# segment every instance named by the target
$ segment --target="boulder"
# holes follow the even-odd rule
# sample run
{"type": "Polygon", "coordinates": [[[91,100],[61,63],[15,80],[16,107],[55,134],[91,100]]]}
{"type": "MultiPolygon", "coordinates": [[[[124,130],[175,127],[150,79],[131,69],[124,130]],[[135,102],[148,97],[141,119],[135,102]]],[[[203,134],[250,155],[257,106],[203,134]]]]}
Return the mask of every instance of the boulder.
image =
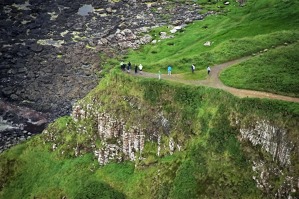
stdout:
{"type": "Polygon", "coordinates": [[[212,43],[209,41],[208,41],[204,43],[204,46],[211,46],[212,43]]]}

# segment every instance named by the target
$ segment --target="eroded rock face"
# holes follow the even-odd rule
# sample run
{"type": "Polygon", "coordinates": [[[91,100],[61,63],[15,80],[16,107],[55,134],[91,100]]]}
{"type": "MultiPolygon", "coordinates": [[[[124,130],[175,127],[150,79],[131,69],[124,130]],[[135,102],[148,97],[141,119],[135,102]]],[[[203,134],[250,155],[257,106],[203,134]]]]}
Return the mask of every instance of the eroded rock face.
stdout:
{"type": "MultiPolygon", "coordinates": [[[[104,165],[112,161],[116,161],[120,162],[124,160],[128,160],[132,161],[141,160],[148,158],[143,155],[143,151],[145,147],[145,142],[150,142],[155,143],[157,154],[159,157],[161,149],[169,154],[173,154],[173,151],[180,150],[180,146],[175,141],[172,137],[169,137],[169,143],[163,143],[161,139],[164,133],[157,130],[161,127],[166,128],[168,125],[168,121],[162,114],[158,118],[154,118],[148,123],[160,124],[155,126],[156,130],[152,129],[151,130],[143,128],[140,124],[133,126],[128,125],[125,120],[116,118],[106,113],[98,113],[94,110],[93,105],[88,105],[85,107],[81,107],[80,105],[76,105],[73,109],[72,116],[73,120],[77,122],[88,120],[95,120],[96,118],[97,134],[98,140],[93,142],[100,142],[101,147],[93,146],[93,152],[100,165],[104,165]]],[[[50,141],[56,141],[52,137],[50,141]]],[[[75,149],[74,154],[78,154],[75,149]]],[[[44,132],[48,134],[50,132],[44,132]]]]}
{"type": "Polygon", "coordinates": [[[249,129],[240,129],[242,140],[249,140],[253,145],[254,146],[259,145],[273,157],[273,161],[278,161],[281,166],[290,165],[291,163],[290,156],[290,152],[294,146],[291,141],[288,141],[287,138],[286,133],[287,133],[286,129],[283,129],[269,124],[269,122],[265,121],[257,121],[253,128],[249,129]]]}
{"type": "Polygon", "coordinates": [[[103,145],[100,149],[94,151],[94,153],[97,158],[100,165],[105,165],[111,160],[116,160],[120,161],[124,159],[128,159],[134,162],[137,158],[142,159],[142,152],[144,147],[145,137],[143,130],[137,127],[131,127],[127,130],[125,124],[126,123],[115,120],[106,114],[99,114],[98,117],[98,133],[103,145]]]}
{"type": "Polygon", "coordinates": [[[99,52],[109,57],[122,52],[127,48],[137,48],[143,44],[151,42],[151,37],[145,33],[153,27],[170,24],[177,25],[191,22],[196,19],[200,19],[204,17],[198,14],[199,7],[192,4],[177,4],[169,2],[143,1],[122,1],[116,2],[106,0],[102,1],[88,0],[81,1],[77,0],[53,0],[47,1],[29,0],[0,1],[0,21],[1,25],[0,34],[0,99],[41,112],[48,114],[48,122],[59,116],[70,113],[73,102],[83,97],[98,83],[99,79],[96,73],[101,72],[101,64],[103,60],[99,57],[99,52]],[[85,4],[92,10],[83,16],[78,13],[85,4]],[[140,36],[141,31],[146,34],[140,36]]]}
{"type": "Polygon", "coordinates": [[[265,120],[256,121],[252,121],[250,125],[244,124],[239,120],[236,120],[236,124],[239,125],[240,137],[240,142],[247,142],[251,143],[253,151],[250,153],[259,154],[251,157],[252,165],[253,163],[252,169],[254,173],[253,179],[256,181],[258,187],[269,195],[274,198],[294,198],[291,193],[297,193],[299,189],[298,183],[299,179],[294,170],[296,167],[296,162],[292,162],[291,157],[294,156],[298,156],[298,150],[295,143],[288,136],[289,133],[287,129],[271,123],[265,120]],[[278,188],[277,185],[278,181],[282,182],[278,188]]]}

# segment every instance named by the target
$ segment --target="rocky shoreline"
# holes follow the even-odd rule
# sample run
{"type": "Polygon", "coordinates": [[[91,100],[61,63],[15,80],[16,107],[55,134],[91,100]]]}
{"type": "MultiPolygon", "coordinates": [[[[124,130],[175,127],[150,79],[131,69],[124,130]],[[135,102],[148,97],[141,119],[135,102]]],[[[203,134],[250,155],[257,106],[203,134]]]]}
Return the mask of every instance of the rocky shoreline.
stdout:
{"type": "MultiPolygon", "coordinates": [[[[39,112],[46,115],[44,125],[56,118],[70,113],[72,105],[76,100],[82,98],[93,88],[97,85],[100,80],[98,74],[101,70],[102,58],[99,54],[110,57],[115,56],[129,48],[137,48],[141,45],[152,42],[151,36],[147,33],[151,28],[164,25],[171,27],[178,26],[183,26],[195,20],[202,20],[204,16],[199,14],[200,7],[192,2],[183,4],[165,1],[144,1],[128,0],[119,2],[107,0],[100,1],[90,0],[81,1],[77,0],[52,0],[48,1],[32,0],[12,0],[0,2],[0,23],[5,27],[0,30],[0,98],[3,103],[0,104],[0,112],[4,121],[9,125],[13,123],[13,127],[30,125],[24,125],[24,118],[20,115],[12,120],[5,115],[5,104],[11,103],[34,112],[39,112]],[[78,12],[84,5],[89,5],[89,11],[83,15],[78,12]]],[[[22,128],[13,128],[1,135],[0,146],[6,146],[4,138],[10,140],[9,136],[15,137],[13,132],[23,132],[22,128]]],[[[30,134],[41,133],[42,127],[35,130],[28,130],[30,134]]],[[[11,109],[13,116],[21,113],[12,111],[16,109],[11,109]]]]}
{"type": "Polygon", "coordinates": [[[14,145],[26,140],[30,138],[35,134],[40,133],[46,126],[49,121],[50,115],[35,111],[26,107],[21,107],[17,105],[14,105],[10,103],[6,103],[0,100],[0,108],[1,106],[0,113],[0,153],[14,145]]]}

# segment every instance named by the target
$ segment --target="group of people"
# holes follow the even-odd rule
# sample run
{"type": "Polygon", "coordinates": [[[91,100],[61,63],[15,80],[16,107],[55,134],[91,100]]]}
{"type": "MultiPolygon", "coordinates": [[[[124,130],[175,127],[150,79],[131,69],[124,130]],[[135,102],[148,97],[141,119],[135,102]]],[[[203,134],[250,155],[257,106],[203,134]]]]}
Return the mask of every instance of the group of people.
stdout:
{"type": "MultiPolygon", "coordinates": [[[[168,73],[168,75],[171,75],[172,70],[172,66],[169,65],[167,69],[168,73]]],[[[191,68],[192,73],[194,73],[195,69],[195,65],[193,64],[192,63],[191,68]]],[[[207,66],[207,68],[208,76],[210,74],[211,70],[210,66],[207,66]]]]}
{"type": "MultiPolygon", "coordinates": [[[[192,63],[191,68],[192,73],[194,73],[195,69],[195,65],[193,64],[192,63]]],[[[210,74],[211,70],[210,66],[207,66],[207,68],[208,76],[210,74]]]]}
{"type": "MultiPolygon", "coordinates": [[[[132,66],[130,62],[127,63],[129,64],[126,64],[123,62],[120,63],[121,69],[124,71],[128,71],[126,72],[130,73],[131,67],[132,66]]],[[[137,74],[139,70],[142,75],[142,72],[143,68],[142,64],[139,64],[138,68],[136,64],[135,65],[135,74],[137,74]]],[[[173,74],[172,73],[172,66],[170,65],[169,64],[167,68],[168,74],[169,75],[173,74]]],[[[195,69],[195,65],[193,64],[192,63],[191,68],[192,73],[194,73],[195,69]]],[[[211,70],[210,66],[207,66],[207,71],[209,76],[211,72],[211,70]]],[[[161,76],[161,73],[159,70],[159,80],[161,76]]]]}
{"type": "MultiPolygon", "coordinates": [[[[122,63],[121,61],[120,66],[123,71],[128,71],[126,72],[130,73],[132,65],[129,61],[128,64],[125,64],[123,61],[122,63]]],[[[135,63],[135,67],[134,70],[136,75],[138,73],[138,69],[141,75],[142,73],[143,68],[142,64],[139,64],[138,68],[136,64],[135,63]]]]}

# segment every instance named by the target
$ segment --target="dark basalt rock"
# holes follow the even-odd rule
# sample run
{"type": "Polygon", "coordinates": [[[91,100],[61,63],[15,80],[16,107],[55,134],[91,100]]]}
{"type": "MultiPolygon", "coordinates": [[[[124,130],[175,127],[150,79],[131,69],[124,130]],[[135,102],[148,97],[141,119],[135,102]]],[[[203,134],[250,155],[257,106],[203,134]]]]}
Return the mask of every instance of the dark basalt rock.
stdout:
{"type": "MultiPolygon", "coordinates": [[[[199,8],[195,5],[176,4],[172,2],[153,3],[151,8],[147,6],[146,1],[136,1],[132,0],[115,2],[92,0],[51,0],[47,1],[39,0],[30,0],[28,5],[24,0],[6,0],[0,2],[0,22],[1,26],[0,33],[0,100],[14,103],[48,115],[46,123],[59,116],[69,114],[73,102],[85,96],[91,89],[97,85],[99,80],[96,73],[101,70],[100,66],[101,60],[97,52],[109,52],[109,56],[113,56],[112,52],[121,52],[128,46],[139,46],[138,37],[134,40],[123,38],[125,43],[119,44],[115,37],[117,30],[130,29],[137,35],[140,28],[159,25],[187,23],[195,19],[203,18],[198,14],[199,8]],[[78,15],[79,7],[86,5],[91,5],[97,10],[85,16],[78,15]],[[170,10],[164,10],[165,4],[170,4],[175,14],[166,20],[164,15],[169,15],[170,10]],[[161,7],[159,13],[155,11],[161,7]]],[[[43,128],[30,127],[30,133],[39,133],[43,128]]],[[[21,123],[22,117],[13,118],[13,123],[17,124],[16,118],[21,123]]]]}
{"type": "Polygon", "coordinates": [[[29,139],[33,135],[42,131],[47,125],[49,116],[45,114],[35,111],[26,107],[22,107],[14,105],[0,101],[0,153],[6,149],[22,141],[29,139]]]}
{"type": "Polygon", "coordinates": [[[30,49],[34,52],[41,52],[43,50],[43,46],[36,44],[34,44],[30,46],[30,49]]]}

